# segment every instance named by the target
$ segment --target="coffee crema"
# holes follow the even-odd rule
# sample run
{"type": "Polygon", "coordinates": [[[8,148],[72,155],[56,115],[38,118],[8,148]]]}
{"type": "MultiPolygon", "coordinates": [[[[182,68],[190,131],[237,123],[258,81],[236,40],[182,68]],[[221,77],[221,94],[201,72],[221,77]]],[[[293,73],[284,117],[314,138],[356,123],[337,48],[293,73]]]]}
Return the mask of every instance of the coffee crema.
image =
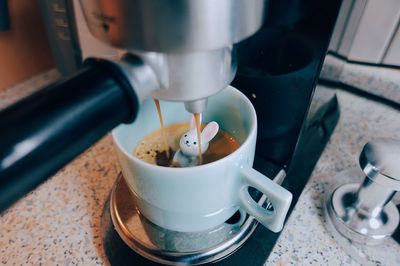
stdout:
{"type": "MultiPolygon", "coordinates": [[[[180,167],[180,166],[172,163],[173,156],[179,149],[179,141],[182,135],[189,130],[189,124],[184,122],[164,126],[163,129],[159,129],[147,135],[141,140],[133,151],[133,155],[141,160],[151,164],[169,167],[180,167]],[[168,147],[165,146],[165,139],[168,147]]],[[[230,154],[240,147],[240,143],[233,136],[226,131],[220,128],[216,136],[210,141],[208,149],[202,156],[202,164],[206,164],[220,159],[230,154]]],[[[201,125],[203,129],[206,125],[201,125]]]]}

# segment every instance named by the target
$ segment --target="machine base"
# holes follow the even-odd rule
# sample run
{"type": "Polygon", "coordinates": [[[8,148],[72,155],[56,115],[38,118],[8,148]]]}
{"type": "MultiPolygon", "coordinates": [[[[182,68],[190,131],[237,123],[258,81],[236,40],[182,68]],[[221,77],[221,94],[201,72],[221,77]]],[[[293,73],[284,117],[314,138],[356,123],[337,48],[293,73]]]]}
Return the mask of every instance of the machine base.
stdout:
{"type": "MultiPolygon", "coordinates": [[[[109,201],[106,204],[103,212],[102,221],[103,240],[106,254],[112,265],[130,265],[138,263],[140,265],[157,265],[160,263],[168,265],[175,265],[181,263],[195,265],[215,262],[224,258],[230,255],[240,248],[256,228],[258,224],[253,218],[240,212],[237,213],[225,223],[218,227],[205,232],[186,233],[173,231],[162,228],[150,222],[137,211],[133,198],[125,181],[121,174],[117,180],[111,193],[109,201]]],[[[259,204],[265,203],[265,197],[260,197],[259,204]]]]}

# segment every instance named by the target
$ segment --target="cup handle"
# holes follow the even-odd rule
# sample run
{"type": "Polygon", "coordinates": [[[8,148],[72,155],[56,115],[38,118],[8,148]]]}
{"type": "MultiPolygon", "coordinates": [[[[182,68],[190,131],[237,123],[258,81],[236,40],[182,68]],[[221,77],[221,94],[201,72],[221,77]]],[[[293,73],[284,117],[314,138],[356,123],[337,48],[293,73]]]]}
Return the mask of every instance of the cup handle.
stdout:
{"type": "Polygon", "coordinates": [[[284,221],[292,200],[292,194],[288,191],[261,173],[250,167],[243,167],[240,172],[244,181],[239,194],[240,196],[241,206],[248,214],[252,216],[268,229],[274,232],[278,232],[282,230],[284,221]],[[273,207],[273,211],[265,209],[257,203],[250,195],[248,189],[250,186],[255,188],[267,196],[273,207]]]}

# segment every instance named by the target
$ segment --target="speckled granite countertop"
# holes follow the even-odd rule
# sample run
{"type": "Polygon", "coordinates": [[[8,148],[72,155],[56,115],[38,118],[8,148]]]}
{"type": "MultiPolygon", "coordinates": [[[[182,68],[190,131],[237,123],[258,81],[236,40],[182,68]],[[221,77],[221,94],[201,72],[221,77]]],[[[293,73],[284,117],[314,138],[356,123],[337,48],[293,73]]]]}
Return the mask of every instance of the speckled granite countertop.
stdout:
{"type": "MultiPolygon", "coordinates": [[[[5,265],[108,265],[107,259],[104,253],[100,233],[100,221],[103,208],[119,170],[113,149],[110,136],[107,136],[43,184],[0,215],[0,262],[5,265]]],[[[307,264],[318,265],[358,265],[337,244],[325,229],[322,207],[326,189],[332,179],[338,172],[357,166],[357,157],[362,147],[368,140],[378,137],[393,137],[400,138],[400,112],[394,109],[340,90],[336,90],[341,109],[341,117],[338,125],[327,146],[270,256],[267,260],[266,265],[287,264],[303,265],[307,264]]],[[[57,71],[50,71],[12,88],[0,92],[0,109],[17,99],[26,95],[58,77],[57,71]]],[[[384,258],[380,261],[382,265],[400,265],[400,246],[389,240],[384,247],[384,258]]]]}
{"type": "MultiPolygon", "coordinates": [[[[373,138],[384,137],[400,139],[400,112],[384,105],[362,98],[341,90],[336,90],[337,95],[340,106],[341,117],[334,132],[317,164],[309,181],[305,187],[300,198],[268,260],[266,265],[286,265],[291,263],[305,265],[359,265],[350,258],[338,245],[326,229],[324,214],[324,202],[330,187],[335,183],[335,176],[341,172],[358,166],[358,158],[364,144],[373,138]]],[[[374,248],[376,252],[373,264],[384,265],[400,265],[400,246],[392,238],[381,245],[374,248]]]]}
{"type": "Polygon", "coordinates": [[[400,103],[400,69],[388,68],[378,66],[364,65],[351,63],[332,55],[327,55],[320,76],[325,79],[332,81],[338,81],[342,83],[378,96],[384,98],[388,99],[394,102],[400,103]]]}

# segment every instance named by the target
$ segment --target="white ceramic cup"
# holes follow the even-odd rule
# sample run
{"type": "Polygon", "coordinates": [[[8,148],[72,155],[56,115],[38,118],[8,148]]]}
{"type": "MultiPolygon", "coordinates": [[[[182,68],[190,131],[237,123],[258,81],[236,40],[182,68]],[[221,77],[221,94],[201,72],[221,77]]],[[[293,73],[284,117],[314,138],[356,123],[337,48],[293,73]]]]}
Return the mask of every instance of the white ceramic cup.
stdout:
{"type": "MultiPolygon", "coordinates": [[[[257,171],[252,168],[255,152],[257,125],[256,113],[250,101],[240,92],[233,87],[229,86],[219,93],[209,98],[207,110],[203,115],[203,122],[215,121],[225,130],[235,137],[242,144],[236,151],[221,159],[204,165],[182,168],[172,168],[153,165],[143,161],[133,156],[133,151],[137,145],[145,136],[159,128],[159,122],[155,106],[151,99],[145,101],[142,105],[136,121],[132,124],[119,126],[112,133],[123,175],[135,198],[138,209],[144,216],[155,224],[170,230],[185,232],[195,232],[209,229],[223,223],[229,218],[240,208],[255,218],[268,229],[277,232],[281,230],[292,199],[291,193],[257,171]],[[273,211],[269,211],[257,204],[251,197],[248,191],[248,187],[253,187],[265,194],[273,205],[273,211]]],[[[185,111],[183,103],[171,102],[162,102],[161,108],[166,125],[180,122],[189,121],[190,115],[185,111]]]]}

